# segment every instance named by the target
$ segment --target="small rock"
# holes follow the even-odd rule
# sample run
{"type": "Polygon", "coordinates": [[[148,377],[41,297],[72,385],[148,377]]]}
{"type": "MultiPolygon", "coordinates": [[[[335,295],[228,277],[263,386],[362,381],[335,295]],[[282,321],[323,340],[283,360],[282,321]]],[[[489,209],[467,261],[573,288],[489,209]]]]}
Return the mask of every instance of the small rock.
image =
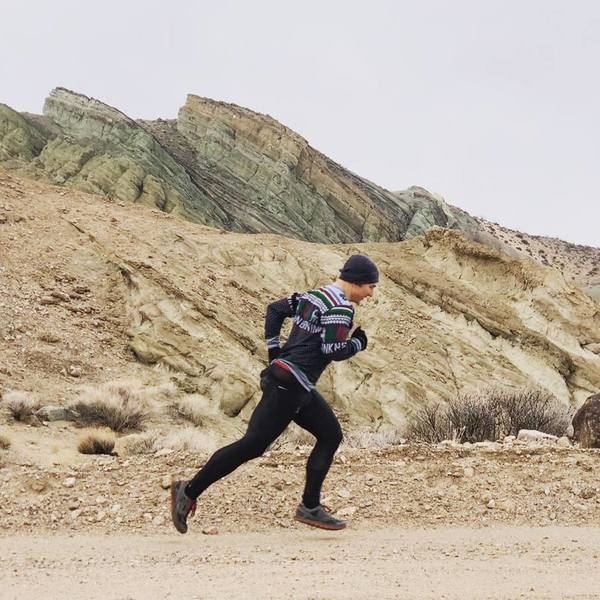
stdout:
{"type": "Polygon", "coordinates": [[[30,482],[30,488],[34,491],[38,493],[42,492],[47,488],[48,484],[47,480],[43,479],[34,479],[34,480],[30,482]]]}
{"type": "Polygon", "coordinates": [[[350,498],[351,494],[349,490],[345,488],[341,488],[337,491],[337,495],[342,498],[346,498],[344,499],[350,498]]]}
{"type": "Polygon", "coordinates": [[[202,533],[205,535],[218,535],[218,530],[216,527],[212,526],[210,527],[204,528],[202,529],[202,533]]]}
{"type": "Polygon", "coordinates": [[[48,405],[41,408],[35,413],[38,418],[45,421],[72,421],[77,418],[77,414],[71,409],[59,406],[48,405]]]}
{"type": "Polygon", "coordinates": [[[164,525],[165,521],[164,517],[162,516],[157,516],[153,518],[152,523],[152,524],[156,526],[160,526],[164,525]]]}
{"type": "Polygon", "coordinates": [[[536,442],[548,440],[557,441],[558,437],[553,435],[544,433],[540,431],[534,430],[529,430],[523,429],[518,432],[517,440],[523,442],[536,442]]]}
{"type": "Polygon", "coordinates": [[[70,300],[70,296],[67,293],[60,291],[53,291],[49,294],[54,298],[67,302],[71,301],[70,300]]]}
{"type": "Polygon", "coordinates": [[[75,486],[76,480],[74,477],[70,477],[66,479],[65,479],[63,483],[63,486],[67,488],[71,488],[75,486]]]}
{"type": "Polygon", "coordinates": [[[486,505],[488,509],[494,509],[496,505],[496,504],[494,499],[490,499],[486,505]]]}
{"type": "Polygon", "coordinates": [[[169,448],[164,448],[157,450],[154,455],[157,457],[166,456],[167,456],[173,453],[173,449],[169,448]]]}
{"type": "Polygon", "coordinates": [[[68,504],[67,503],[67,508],[71,511],[77,510],[79,508],[80,504],[78,500],[70,500],[68,504]]]}
{"type": "Polygon", "coordinates": [[[56,298],[49,296],[42,296],[40,299],[40,304],[45,305],[53,305],[58,304],[59,300],[56,298]]]}
{"type": "Polygon", "coordinates": [[[160,485],[162,489],[168,489],[171,487],[172,477],[167,475],[162,478],[160,482],[160,485]]]}
{"type": "Polygon", "coordinates": [[[348,506],[338,511],[337,514],[340,518],[344,518],[353,516],[356,512],[359,509],[355,506],[348,506]]]}
{"type": "Polygon", "coordinates": [[[474,476],[475,474],[475,472],[473,468],[471,467],[466,467],[463,469],[463,473],[464,477],[470,478],[474,476]]]}
{"type": "Polygon", "coordinates": [[[106,516],[106,512],[104,511],[99,511],[96,515],[96,522],[101,522],[106,516]]]}
{"type": "Polygon", "coordinates": [[[580,497],[584,499],[588,499],[592,498],[596,495],[596,491],[594,488],[588,487],[583,489],[582,489],[579,494],[579,498],[580,497]]]}
{"type": "Polygon", "coordinates": [[[567,436],[563,436],[557,440],[556,445],[559,447],[567,448],[571,447],[571,443],[568,437],[567,436]]]}
{"type": "Polygon", "coordinates": [[[504,511],[505,512],[514,513],[516,509],[516,506],[513,500],[509,499],[505,499],[505,500],[500,501],[497,506],[497,508],[504,511]]]}
{"type": "Polygon", "coordinates": [[[68,370],[68,374],[72,377],[77,378],[81,377],[83,373],[82,368],[74,365],[71,365],[68,370]]]}

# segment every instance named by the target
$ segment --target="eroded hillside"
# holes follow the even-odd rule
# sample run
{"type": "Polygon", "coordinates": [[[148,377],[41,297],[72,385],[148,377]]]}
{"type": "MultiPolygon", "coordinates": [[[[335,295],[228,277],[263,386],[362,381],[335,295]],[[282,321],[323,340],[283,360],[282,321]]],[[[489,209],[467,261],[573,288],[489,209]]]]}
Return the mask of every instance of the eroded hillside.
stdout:
{"type": "Polygon", "coordinates": [[[322,379],[321,388],[348,426],[402,426],[408,409],[423,402],[490,385],[542,385],[565,402],[576,404],[600,388],[600,315],[598,305],[554,270],[532,261],[516,259],[466,239],[459,232],[437,229],[407,242],[388,244],[320,245],[273,235],[244,235],[198,225],[154,209],[20,179],[4,171],[0,175],[0,306],[3,316],[0,326],[0,386],[33,391],[49,403],[66,403],[83,386],[134,376],[148,384],[158,379],[157,365],[169,368],[159,375],[176,381],[182,394],[193,393],[209,402],[224,427],[239,425],[258,398],[258,374],[266,362],[262,329],[266,304],[294,290],[303,290],[330,281],[349,253],[366,252],[379,264],[383,276],[375,299],[358,308],[356,321],[370,334],[369,350],[346,362],[333,364],[322,379]]]}

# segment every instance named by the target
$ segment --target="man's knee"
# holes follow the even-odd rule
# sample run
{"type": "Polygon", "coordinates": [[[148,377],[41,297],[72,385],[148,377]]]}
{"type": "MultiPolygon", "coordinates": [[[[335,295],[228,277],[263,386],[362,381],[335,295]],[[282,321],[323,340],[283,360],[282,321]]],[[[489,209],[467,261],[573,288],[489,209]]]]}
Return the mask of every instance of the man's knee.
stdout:
{"type": "Polygon", "coordinates": [[[332,444],[335,446],[336,450],[343,440],[343,433],[341,427],[338,423],[336,428],[334,429],[332,437],[332,444]]]}

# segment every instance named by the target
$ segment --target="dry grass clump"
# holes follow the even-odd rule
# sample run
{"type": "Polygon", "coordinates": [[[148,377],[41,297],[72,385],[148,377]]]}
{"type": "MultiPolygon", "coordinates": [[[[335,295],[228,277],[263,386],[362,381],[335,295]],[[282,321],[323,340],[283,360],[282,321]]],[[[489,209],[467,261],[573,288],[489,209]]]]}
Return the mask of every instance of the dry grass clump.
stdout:
{"type": "Polygon", "coordinates": [[[170,413],[176,418],[182,419],[187,421],[198,427],[205,426],[210,419],[211,411],[208,399],[203,396],[194,393],[172,403],[169,407],[170,413]]]}
{"type": "Polygon", "coordinates": [[[217,448],[218,442],[216,434],[210,431],[200,430],[193,427],[187,427],[183,429],[176,429],[166,433],[156,430],[149,431],[144,433],[127,435],[119,440],[119,450],[128,455],[145,454],[152,454],[163,449],[193,453],[211,453],[217,448]]]}
{"type": "Polygon", "coordinates": [[[359,448],[363,449],[374,448],[382,448],[404,444],[406,440],[400,431],[396,430],[370,431],[372,430],[358,430],[344,435],[342,445],[351,448],[359,448]]]}
{"type": "Polygon", "coordinates": [[[131,455],[152,454],[159,448],[158,440],[160,436],[160,432],[153,430],[145,432],[127,435],[119,439],[119,453],[123,452],[124,454],[131,455]]]}
{"type": "Polygon", "coordinates": [[[11,443],[10,439],[6,436],[2,434],[0,434],[0,450],[7,450],[11,447],[11,443]]]}
{"type": "Polygon", "coordinates": [[[407,438],[417,441],[435,443],[448,439],[453,439],[460,443],[502,439],[508,435],[517,435],[520,429],[531,429],[558,436],[564,436],[571,422],[572,410],[547,391],[539,388],[525,388],[518,390],[499,388],[487,388],[477,393],[461,394],[446,403],[434,403],[417,409],[410,417],[407,429],[407,438]]]}
{"type": "Polygon", "coordinates": [[[164,438],[158,440],[158,445],[162,448],[168,448],[177,451],[183,451],[191,453],[210,453],[217,449],[217,439],[215,434],[211,431],[201,430],[191,427],[172,431],[164,438]]]}
{"type": "Polygon", "coordinates": [[[102,454],[112,455],[114,448],[116,439],[112,432],[98,431],[91,431],[81,438],[78,444],[78,451],[83,454],[91,454],[95,455],[102,454]]]}
{"type": "Polygon", "coordinates": [[[24,392],[10,390],[4,393],[2,397],[2,403],[4,407],[13,418],[15,421],[22,421],[29,417],[33,416],[36,410],[40,409],[40,405],[39,401],[33,398],[24,392]]]}
{"type": "Polygon", "coordinates": [[[98,388],[85,388],[81,398],[71,406],[78,413],[80,422],[93,425],[104,425],[116,432],[121,432],[129,430],[141,430],[151,414],[150,408],[142,390],[136,388],[129,383],[108,383],[98,388]]]}

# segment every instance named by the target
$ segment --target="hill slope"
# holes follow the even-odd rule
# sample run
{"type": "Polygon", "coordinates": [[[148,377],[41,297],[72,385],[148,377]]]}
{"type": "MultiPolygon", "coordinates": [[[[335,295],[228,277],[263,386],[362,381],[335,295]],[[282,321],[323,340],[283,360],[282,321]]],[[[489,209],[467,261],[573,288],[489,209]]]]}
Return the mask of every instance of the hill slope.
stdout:
{"type": "Polygon", "coordinates": [[[23,180],[0,170],[0,306],[5,316],[0,327],[0,386],[35,391],[49,404],[71,399],[82,384],[97,384],[132,375],[149,384],[160,376],[152,365],[169,367],[167,374],[183,391],[204,396],[224,425],[236,425],[258,398],[257,375],[264,365],[263,320],[266,303],[294,291],[330,282],[347,255],[359,251],[371,255],[381,267],[382,279],[375,300],[358,308],[356,320],[370,335],[369,350],[347,362],[332,364],[320,386],[346,422],[354,426],[401,426],[409,407],[494,383],[511,386],[542,385],[565,402],[578,403],[600,388],[600,315],[597,304],[554,271],[529,260],[516,259],[464,238],[459,232],[435,229],[415,239],[395,244],[320,245],[273,235],[243,235],[194,224],[158,210],[23,180]]]}

